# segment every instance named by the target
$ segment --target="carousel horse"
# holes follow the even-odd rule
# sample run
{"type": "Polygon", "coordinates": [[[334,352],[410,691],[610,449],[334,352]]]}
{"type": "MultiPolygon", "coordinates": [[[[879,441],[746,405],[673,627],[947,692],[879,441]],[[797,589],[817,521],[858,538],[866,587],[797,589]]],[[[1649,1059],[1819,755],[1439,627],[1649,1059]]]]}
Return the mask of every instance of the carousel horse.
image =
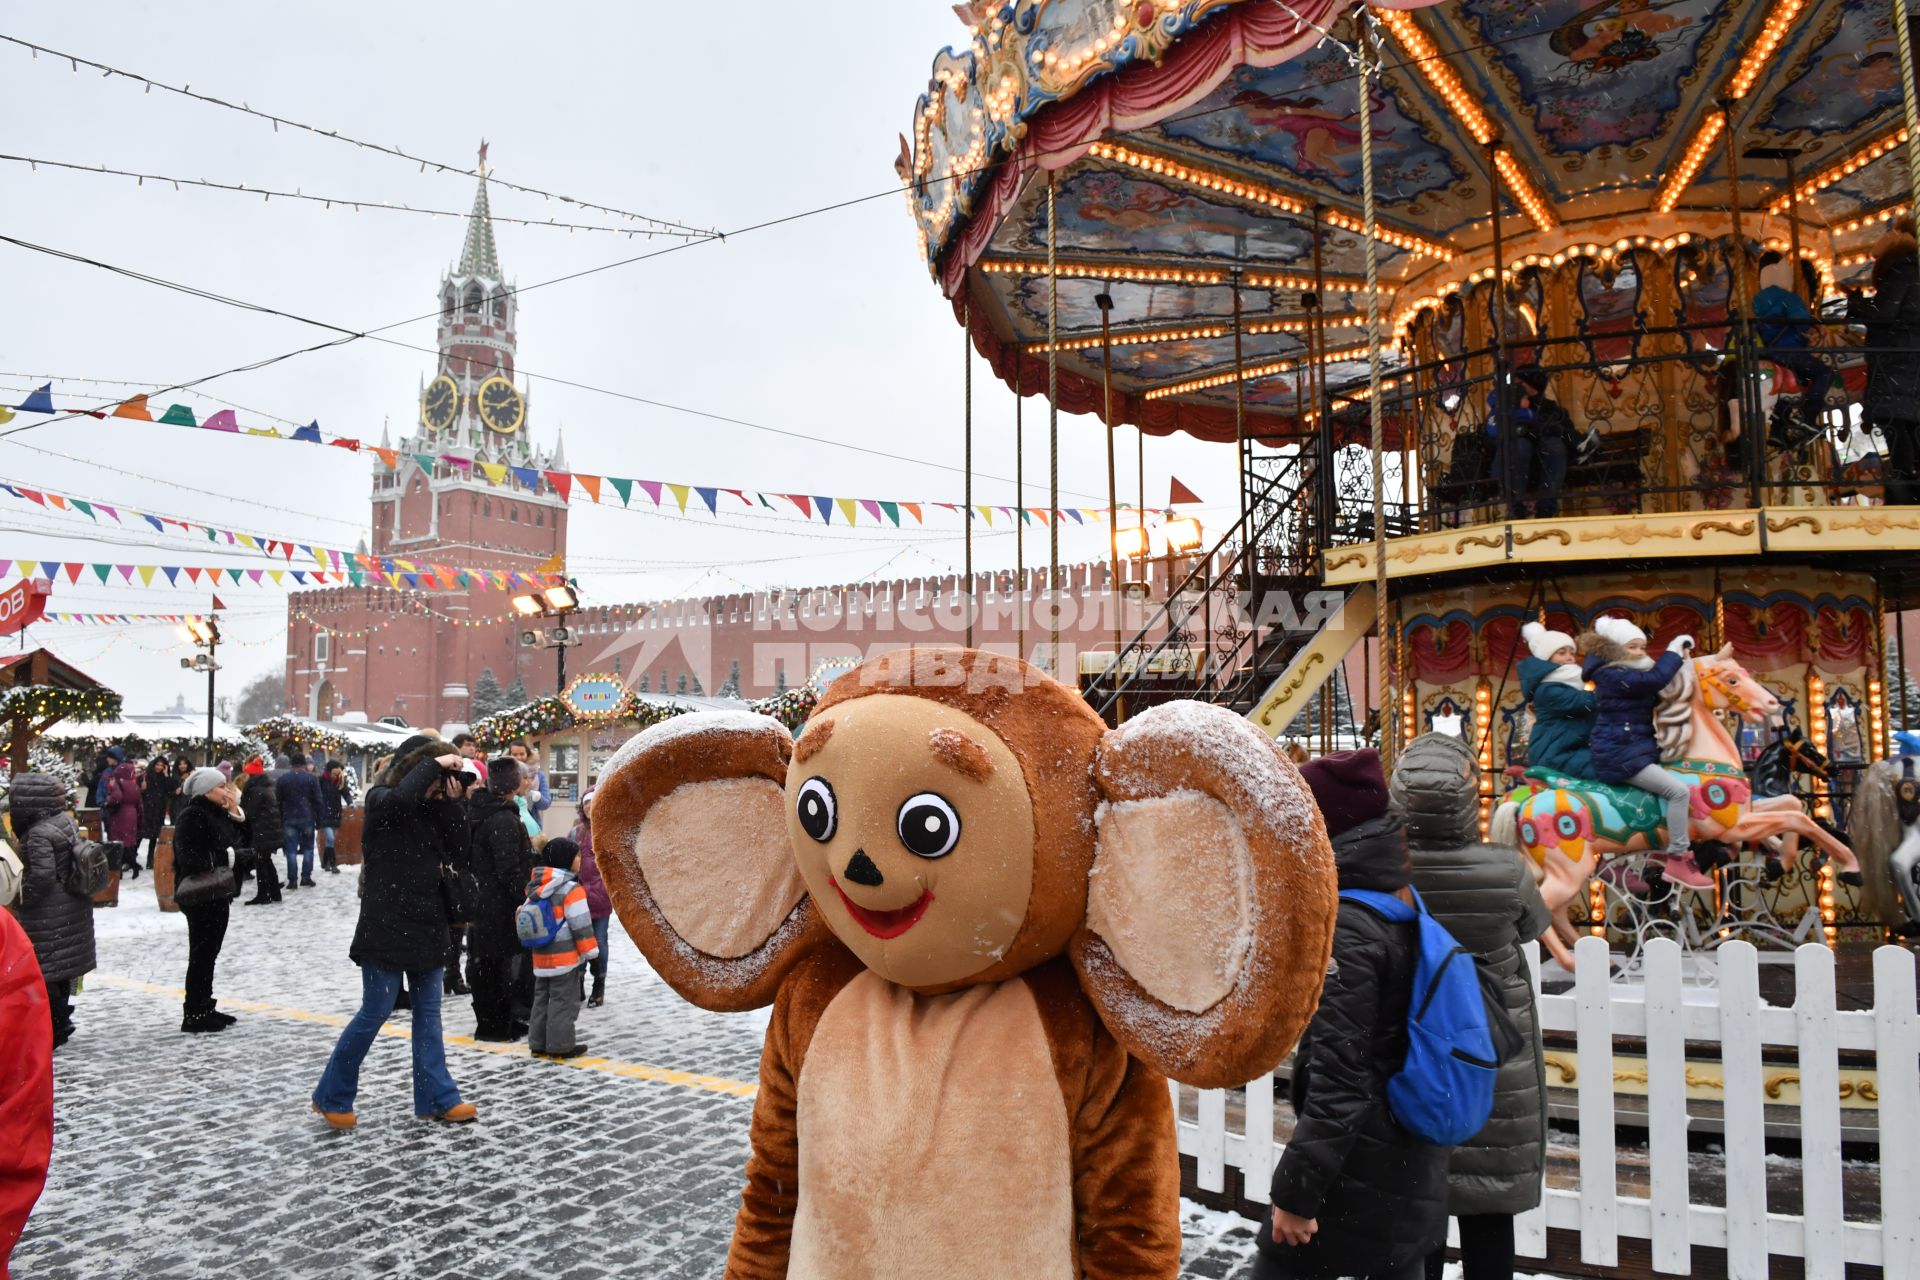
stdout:
{"type": "MultiPolygon", "coordinates": [[[[1730,657],[1731,649],[1691,659],[1664,691],[1654,718],[1664,766],[1688,779],[1692,788],[1690,837],[1697,844],[1763,843],[1790,868],[1797,860],[1801,840],[1808,841],[1838,863],[1847,884],[1861,884],[1858,861],[1846,845],[1812,819],[1792,794],[1757,798],[1743,768],[1738,747],[1714,713],[1732,711],[1752,723],[1767,723],[1782,710],[1778,699],[1730,657]]],[[[1554,915],[1554,926],[1541,940],[1564,967],[1572,968],[1572,927],[1563,910],[1582,893],[1603,859],[1665,847],[1664,802],[1640,789],[1528,770],[1529,785],[1517,789],[1495,810],[1489,835],[1494,843],[1513,844],[1535,864],[1543,898],[1554,915]]]]}
{"type": "Polygon", "coordinates": [[[1875,763],[1866,770],[1856,787],[1849,822],[1849,837],[1866,866],[1861,907],[1870,920],[1892,922],[1904,913],[1905,919],[1896,929],[1906,936],[1920,935],[1920,761],[1909,753],[1875,763]]]}

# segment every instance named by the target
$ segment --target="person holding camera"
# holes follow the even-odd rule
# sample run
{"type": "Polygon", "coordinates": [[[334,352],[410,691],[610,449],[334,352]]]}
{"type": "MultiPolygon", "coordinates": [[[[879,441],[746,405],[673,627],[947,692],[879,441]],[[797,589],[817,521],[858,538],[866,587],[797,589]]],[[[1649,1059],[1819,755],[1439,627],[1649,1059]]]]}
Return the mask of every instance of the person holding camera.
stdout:
{"type": "Polygon", "coordinates": [[[221,1032],[234,1022],[233,1016],[218,1012],[212,993],[213,974],[229,923],[231,901],[238,896],[238,882],[232,876],[238,850],[248,850],[247,817],[242,807],[239,788],[217,768],[198,768],[187,774],[179,790],[185,801],[175,820],[174,847],[175,897],[188,926],[188,960],[181,1031],[191,1033],[221,1032]]]}
{"type": "Polygon", "coordinates": [[[410,993],[414,1112],[420,1118],[463,1124],[477,1119],[477,1108],[463,1100],[446,1064],[441,1018],[442,979],[452,918],[459,914],[452,868],[456,858],[447,841],[464,836],[462,758],[444,741],[421,733],[408,739],[367,795],[360,914],[349,954],[362,971],[363,1003],[342,1033],[312,1094],[311,1106],[333,1129],[353,1128],[357,1122],[354,1108],[360,1067],[395,1004],[404,981],[410,993]]]}

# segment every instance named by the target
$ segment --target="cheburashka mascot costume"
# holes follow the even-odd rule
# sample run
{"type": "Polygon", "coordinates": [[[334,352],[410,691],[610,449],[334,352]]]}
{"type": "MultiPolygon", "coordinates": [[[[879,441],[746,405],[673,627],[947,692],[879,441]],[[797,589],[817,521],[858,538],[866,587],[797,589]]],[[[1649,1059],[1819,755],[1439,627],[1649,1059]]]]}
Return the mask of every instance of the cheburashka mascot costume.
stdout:
{"type": "Polygon", "coordinates": [[[1110,731],[1075,692],[1018,658],[944,647],[896,651],[872,659],[830,685],[796,743],[778,721],[743,713],[686,714],[640,733],[617,755],[595,797],[595,850],[622,922],[668,984],[701,1008],[736,1011],[773,1003],[751,1128],[751,1152],[726,1271],[728,1278],[1174,1277],[1179,1266],[1178,1159],[1166,1076],[1205,1088],[1237,1085],[1277,1065],[1312,1015],[1329,956],[1337,893],[1330,845],[1310,792],[1277,745],[1227,710],[1196,703],[1163,704],[1110,731]]]}

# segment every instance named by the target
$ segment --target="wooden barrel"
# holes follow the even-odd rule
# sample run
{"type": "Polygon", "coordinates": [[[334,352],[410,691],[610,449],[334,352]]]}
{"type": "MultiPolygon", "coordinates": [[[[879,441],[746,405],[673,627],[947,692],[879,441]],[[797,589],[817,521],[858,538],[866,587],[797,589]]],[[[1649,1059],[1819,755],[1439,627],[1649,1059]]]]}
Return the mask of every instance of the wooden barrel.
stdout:
{"type": "Polygon", "coordinates": [[[335,857],[337,866],[358,865],[363,861],[362,843],[365,809],[360,806],[343,807],[341,824],[336,833],[335,842],[335,857]]]}
{"type": "Polygon", "coordinates": [[[158,839],[151,877],[159,907],[164,912],[177,912],[179,908],[173,897],[175,879],[173,853],[173,827],[167,826],[162,829],[158,839]]]}

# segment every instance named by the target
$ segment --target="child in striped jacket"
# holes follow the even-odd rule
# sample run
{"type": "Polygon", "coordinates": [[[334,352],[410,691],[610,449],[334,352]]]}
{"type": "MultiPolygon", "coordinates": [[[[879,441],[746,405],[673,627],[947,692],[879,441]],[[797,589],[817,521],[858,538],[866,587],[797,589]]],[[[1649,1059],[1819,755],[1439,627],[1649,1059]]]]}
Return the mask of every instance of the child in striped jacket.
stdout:
{"type": "Polygon", "coordinates": [[[529,1049],[533,1054],[558,1058],[576,1057],[586,1052],[586,1045],[576,1040],[576,1020],[581,1001],[581,984],[573,977],[574,971],[600,954],[586,893],[578,879],[580,847],[571,839],[557,838],[549,841],[540,853],[526,892],[529,905],[546,900],[560,918],[559,930],[548,944],[531,948],[536,988],[528,1032],[529,1049]]]}

